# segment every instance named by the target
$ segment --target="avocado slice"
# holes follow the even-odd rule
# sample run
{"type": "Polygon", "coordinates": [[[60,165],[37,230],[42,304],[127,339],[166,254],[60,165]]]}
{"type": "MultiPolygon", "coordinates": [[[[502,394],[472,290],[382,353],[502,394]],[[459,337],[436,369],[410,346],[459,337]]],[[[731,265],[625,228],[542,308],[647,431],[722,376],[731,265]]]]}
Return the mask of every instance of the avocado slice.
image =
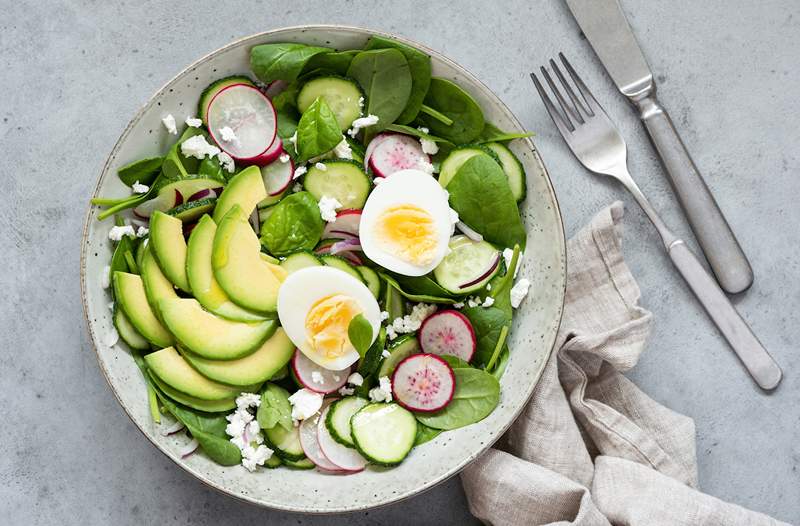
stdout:
{"type": "Polygon", "coordinates": [[[113,283],[115,296],[124,313],[136,330],[150,342],[160,347],[168,347],[175,342],[173,335],[161,324],[148,303],[142,280],[140,276],[119,271],[115,271],[113,275],[113,283]]]}
{"type": "Polygon", "coordinates": [[[175,285],[186,292],[191,292],[186,273],[186,259],[187,247],[182,228],[182,220],[159,211],[155,211],[150,218],[150,227],[149,246],[164,275],[175,285]]]}
{"type": "Polygon", "coordinates": [[[172,283],[164,276],[153,255],[148,242],[144,247],[142,253],[139,268],[148,303],[158,319],[163,321],[159,310],[159,301],[164,298],[179,298],[172,283]]]}
{"type": "Polygon", "coordinates": [[[294,353],[295,347],[282,328],[278,328],[271,338],[252,354],[236,360],[218,361],[206,359],[185,351],[183,355],[187,362],[203,375],[210,379],[228,384],[244,386],[263,382],[269,379],[277,372],[288,363],[294,353]]]}
{"type": "Polygon", "coordinates": [[[150,343],[134,328],[121,308],[115,304],[113,315],[113,321],[114,325],[117,330],[120,337],[131,349],[140,350],[150,350],[150,343]]]}
{"type": "Polygon", "coordinates": [[[277,326],[277,322],[270,320],[259,322],[247,323],[228,320],[217,316],[203,309],[196,299],[168,298],[160,301],[159,308],[165,323],[180,344],[194,353],[206,358],[220,360],[229,360],[245,356],[253,352],[268,338],[273,334],[277,326]]]}
{"type": "Polygon", "coordinates": [[[200,399],[183,393],[172,388],[157,377],[152,371],[148,371],[148,375],[155,386],[165,395],[177,402],[186,406],[209,413],[227,411],[237,406],[234,398],[230,398],[214,401],[200,399]]]}
{"type": "MultiPolygon", "coordinates": [[[[227,386],[209,379],[198,372],[178,353],[174,347],[168,347],[146,355],[144,359],[149,368],[158,378],[171,387],[183,393],[205,400],[220,400],[237,397],[244,388],[227,386]]],[[[251,385],[247,388],[259,387],[251,385]]]]}
{"type": "Polygon", "coordinates": [[[264,321],[265,317],[238,306],[230,300],[215,279],[211,262],[213,243],[217,228],[210,216],[204,215],[193,230],[189,238],[186,265],[186,271],[189,283],[195,297],[203,307],[213,313],[228,319],[239,321],[264,321]]]}
{"type": "Polygon", "coordinates": [[[245,216],[249,217],[259,202],[266,198],[267,194],[260,170],[257,166],[249,166],[231,178],[225,189],[217,200],[213,216],[214,221],[219,225],[222,219],[234,205],[239,205],[245,216]]]}
{"type": "Polygon", "coordinates": [[[222,288],[233,301],[243,307],[262,313],[276,312],[278,290],[287,273],[285,269],[262,258],[258,238],[248,222],[248,217],[239,205],[235,205],[219,224],[214,240],[212,255],[212,265],[215,277],[222,288]]]}

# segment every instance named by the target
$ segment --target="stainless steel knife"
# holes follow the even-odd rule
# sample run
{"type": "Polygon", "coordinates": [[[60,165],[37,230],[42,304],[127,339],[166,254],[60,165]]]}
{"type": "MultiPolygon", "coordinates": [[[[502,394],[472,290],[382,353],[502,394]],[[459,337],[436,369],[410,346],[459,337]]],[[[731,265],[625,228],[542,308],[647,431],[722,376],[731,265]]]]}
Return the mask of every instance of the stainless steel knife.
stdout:
{"type": "Polygon", "coordinates": [[[672,185],[700,245],[720,285],[727,293],[743,292],[752,284],[753,274],[750,264],[714,198],[686,149],[666,110],[656,98],[656,86],[653,75],[622,10],[618,0],[565,0],[569,8],[592,47],[617,87],[637,109],[668,174],[672,185]]]}

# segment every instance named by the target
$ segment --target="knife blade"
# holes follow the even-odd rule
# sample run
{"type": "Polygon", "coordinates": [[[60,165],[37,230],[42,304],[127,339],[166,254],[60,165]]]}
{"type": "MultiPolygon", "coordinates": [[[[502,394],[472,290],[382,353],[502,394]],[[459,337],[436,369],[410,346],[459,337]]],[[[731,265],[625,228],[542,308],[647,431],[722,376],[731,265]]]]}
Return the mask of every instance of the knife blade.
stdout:
{"type": "Polygon", "coordinates": [[[738,293],[747,289],[753,282],[752,269],[732,230],[688,152],[666,110],[656,98],[656,87],[651,70],[624,14],[618,0],[565,0],[581,29],[615,84],[636,108],[661,159],[675,192],[701,248],[722,289],[730,293],[738,293]]]}

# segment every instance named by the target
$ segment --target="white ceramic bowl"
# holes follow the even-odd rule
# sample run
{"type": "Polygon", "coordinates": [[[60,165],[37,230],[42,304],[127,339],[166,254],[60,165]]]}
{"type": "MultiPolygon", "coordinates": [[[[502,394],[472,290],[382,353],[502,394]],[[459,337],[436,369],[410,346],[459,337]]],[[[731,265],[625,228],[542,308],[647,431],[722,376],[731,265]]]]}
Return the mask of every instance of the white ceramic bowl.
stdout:
{"type": "MultiPolygon", "coordinates": [[[[198,453],[182,460],[178,452],[188,439],[181,436],[163,437],[149,415],[144,380],[122,343],[111,349],[102,342],[113,326],[109,309],[110,293],[101,287],[101,273],[110,260],[112,246],[107,235],[112,221],[97,222],[98,208],[92,208],[87,215],[82,242],[81,285],[86,319],[102,371],[120,404],[146,437],[175,463],[205,483],[232,496],[266,507],[305,513],[329,513],[362,510],[395,502],[422,492],[456,474],[495,442],[515,419],[530,396],[552,348],[561,317],[566,273],[564,234],[559,209],[550,180],[530,139],[513,141],[511,146],[527,170],[528,196],[522,208],[528,236],[528,247],[521,273],[532,282],[531,293],[516,314],[510,345],[511,355],[502,383],[501,404],[483,421],[458,430],[441,434],[438,438],[415,449],[402,464],[392,469],[372,468],[352,476],[325,475],[313,470],[262,469],[252,474],[240,466],[222,467],[198,453]]],[[[161,155],[176,138],[166,133],[160,120],[171,112],[180,123],[187,114],[194,115],[200,92],[212,81],[232,74],[249,73],[249,49],[256,44],[289,41],[344,49],[361,48],[370,35],[379,33],[359,28],[321,25],[280,29],[244,38],[225,46],[190,65],[158,91],[133,118],[110,153],[93,195],[109,197],[129,195],[129,190],[115,176],[118,167],[142,157],[161,155]]],[[[509,110],[489,89],[459,65],[432,50],[393,35],[388,35],[427,52],[432,58],[434,75],[451,79],[471,93],[480,104],[488,120],[505,130],[524,130],[509,110]]]]}

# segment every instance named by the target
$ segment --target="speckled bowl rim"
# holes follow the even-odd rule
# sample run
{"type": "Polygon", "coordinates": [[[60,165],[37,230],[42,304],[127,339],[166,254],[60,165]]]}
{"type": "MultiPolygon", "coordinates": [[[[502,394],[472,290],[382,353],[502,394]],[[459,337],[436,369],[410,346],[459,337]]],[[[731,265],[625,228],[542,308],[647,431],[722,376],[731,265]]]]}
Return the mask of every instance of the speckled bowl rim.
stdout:
{"type": "MultiPolygon", "coordinates": [[[[297,513],[316,515],[335,515],[375,509],[398,503],[431,489],[456,475],[495,443],[519,416],[532,395],[552,352],[563,317],[563,309],[566,292],[566,239],[560,206],[548,171],[531,138],[522,139],[534,155],[535,160],[541,167],[554,208],[557,222],[558,241],[561,251],[561,272],[563,283],[557,321],[552,336],[552,341],[547,345],[549,349],[524,396],[525,400],[492,441],[488,441],[480,451],[468,456],[459,464],[455,465],[441,475],[389,500],[373,505],[362,505],[339,510],[313,511],[293,509],[291,505],[281,506],[271,505],[251,497],[235,493],[200,474],[182,462],[174,460],[163,447],[149,436],[138,424],[123,403],[115,386],[112,382],[98,352],[98,342],[89,318],[86,279],[86,252],[92,208],[91,203],[87,209],[81,241],[80,278],[82,302],[84,319],[101,372],[120,406],[136,427],[159,451],[196,479],[208,486],[235,499],[264,508],[297,513]]],[[[335,24],[310,24],[283,27],[250,35],[233,41],[207,54],[187,66],[160,87],[136,112],[120,135],[104,164],[92,195],[96,198],[108,174],[116,154],[133,127],[169,86],[188,72],[231,48],[253,40],[286,32],[324,30],[344,30],[392,38],[424,51],[458,71],[492,96],[519,130],[525,130],[512,111],[493,91],[468,70],[443,54],[413,40],[390,33],[361,27],[335,24]]]]}

